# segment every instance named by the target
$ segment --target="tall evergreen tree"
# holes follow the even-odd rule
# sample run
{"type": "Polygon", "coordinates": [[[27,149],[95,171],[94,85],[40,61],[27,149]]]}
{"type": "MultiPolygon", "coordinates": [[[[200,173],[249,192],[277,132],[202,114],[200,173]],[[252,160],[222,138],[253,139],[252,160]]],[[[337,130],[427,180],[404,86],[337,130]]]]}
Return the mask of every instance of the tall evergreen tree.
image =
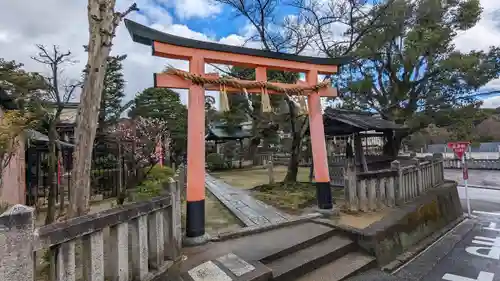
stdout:
{"type": "Polygon", "coordinates": [[[122,112],[122,101],[125,95],[124,91],[125,85],[125,81],[123,75],[123,67],[122,62],[126,59],[126,55],[120,55],[118,56],[110,56],[108,59],[108,66],[104,78],[104,82],[101,100],[101,104],[99,114],[99,127],[102,128],[109,124],[115,122],[119,119],[122,112]]]}
{"type": "MultiPolygon", "coordinates": [[[[132,118],[140,117],[159,119],[165,121],[169,132],[171,141],[170,146],[170,154],[179,156],[186,152],[187,143],[187,108],[181,103],[179,94],[169,89],[163,88],[149,88],[138,94],[134,100],[129,116],[132,118]]],[[[177,156],[175,161],[179,160],[177,156]]]]}

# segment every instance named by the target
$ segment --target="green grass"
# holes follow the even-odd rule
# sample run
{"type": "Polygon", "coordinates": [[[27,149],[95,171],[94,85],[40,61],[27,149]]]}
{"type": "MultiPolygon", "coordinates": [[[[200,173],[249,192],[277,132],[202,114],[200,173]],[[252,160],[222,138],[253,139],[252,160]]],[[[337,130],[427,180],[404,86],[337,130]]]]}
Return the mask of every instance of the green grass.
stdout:
{"type": "MultiPolygon", "coordinates": [[[[316,188],[313,183],[305,182],[288,183],[280,182],[273,184],[266,184],[255,187],[252,191],[254,197],[268,204],[290,213],[295,214],[300,213],[301,210],[315,205],[317,200],[316,197],[316,188]]],[[[333,197],[342,197],[344,192],[338,189],[332,189],[333,197]]]]}

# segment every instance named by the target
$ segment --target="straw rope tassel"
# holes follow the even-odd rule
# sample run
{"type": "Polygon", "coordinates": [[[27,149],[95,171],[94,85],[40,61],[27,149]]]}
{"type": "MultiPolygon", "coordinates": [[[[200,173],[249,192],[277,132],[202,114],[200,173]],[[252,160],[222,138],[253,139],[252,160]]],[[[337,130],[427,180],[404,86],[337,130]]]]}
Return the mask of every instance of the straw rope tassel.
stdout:
{"type": "Polygon", "coordinates": [[[229,111],[229,103],[225,85],[221,85],[220,88],[219,94],[220,100],[220,110],[224,112],[229,111]]]}
{"type": "Polygon", "coordinates": [[[298,100],[301,114],[306,114],[308,113],[307,102],[307,96],[300,95],[299,97],[298,95],[298,100]]]}
{"type": "Polygon", "coordinates": [[[271,112],[272,110],[270,98],[266,87],[262,88],[261,102],[262,112],[271,112]]]}

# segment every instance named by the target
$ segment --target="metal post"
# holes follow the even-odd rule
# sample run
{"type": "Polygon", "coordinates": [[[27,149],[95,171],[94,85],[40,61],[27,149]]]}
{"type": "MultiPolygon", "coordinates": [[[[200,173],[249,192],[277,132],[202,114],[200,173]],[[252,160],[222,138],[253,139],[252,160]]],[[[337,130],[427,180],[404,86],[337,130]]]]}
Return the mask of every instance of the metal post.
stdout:
{"type": "Polygon", "coordinates": [[[467,153],[464,153],[462,157],[462,166],[464,178],[465,189],[465,193],[467,208],[468,217],[470,218],[471,217],[471,213],[470,200],[468,193],[468,177],[465,177],[465,173],[467,168],[466,166],[467,164],[466,157],[467,153]]]}

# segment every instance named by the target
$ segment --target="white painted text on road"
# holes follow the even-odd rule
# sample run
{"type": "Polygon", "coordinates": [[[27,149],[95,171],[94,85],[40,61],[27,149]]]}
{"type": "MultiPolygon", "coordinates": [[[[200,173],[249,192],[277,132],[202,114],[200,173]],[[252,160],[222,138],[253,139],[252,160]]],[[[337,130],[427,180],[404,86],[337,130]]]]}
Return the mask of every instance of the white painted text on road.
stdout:
{"type": "Polygon", "coordinates": [[[500,232],[500,228],[497,228],[497,224],[495,222],[491,222],[488,227],[484,227],[485,230],[488,230],[500,232]]]}
{"type": "Polygon", "coordinates": [[[472,242],[473,244],[487,246],[485,247],[467,247],[466,250],[469,254],[472,254],[481,257],[493,259],[500,260],[500,237],[492,238],[480,236],[475,236],[472,242]]]}
{"type": "Polygon", "coordinates": [[[445,274],[442,279],[444,280],[451,281],[493,281],[494,275],[493,273],[481,271],[476,279],[474,279],[462,276],[451,274],[445,274]]]}

